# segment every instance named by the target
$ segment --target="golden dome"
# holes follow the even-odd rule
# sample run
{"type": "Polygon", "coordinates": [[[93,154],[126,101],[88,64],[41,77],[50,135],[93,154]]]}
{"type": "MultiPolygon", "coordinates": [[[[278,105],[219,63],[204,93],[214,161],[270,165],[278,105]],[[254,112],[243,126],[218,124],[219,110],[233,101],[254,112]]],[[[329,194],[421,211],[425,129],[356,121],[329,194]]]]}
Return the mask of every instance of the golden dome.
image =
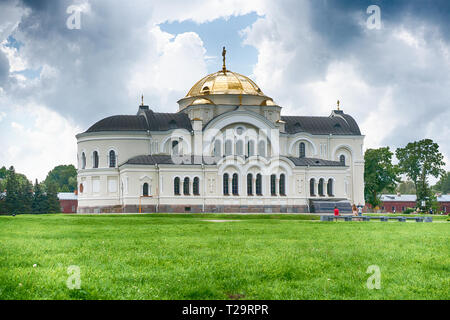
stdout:
{"type": "Polygon", "coordinates": [[[185,97],[193,97],[205,95],[222,94],[245,94],[250,95],[265,96],[259,87],[249,78],[240,74],[227,70],[221,70],[217,72],[206,76],[197,82],[189,91],[185,97]]]}

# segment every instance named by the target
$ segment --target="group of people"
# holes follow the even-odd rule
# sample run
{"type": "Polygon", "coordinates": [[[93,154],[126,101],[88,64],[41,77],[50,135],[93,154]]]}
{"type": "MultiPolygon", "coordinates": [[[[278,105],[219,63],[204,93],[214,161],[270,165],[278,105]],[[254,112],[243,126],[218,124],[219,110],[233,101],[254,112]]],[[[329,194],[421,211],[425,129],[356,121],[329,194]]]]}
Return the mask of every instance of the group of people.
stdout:
{"type": "MultiPolygon", "coordinates": [[[[363,206],[359,205],[357,207],[354,203],[352,206],[352,212],[353,216],[362,216],[362,210],[363,206]]],[[[339,210],[336,205],[334,208],[334,216],[339,216],[339,210]]]]}

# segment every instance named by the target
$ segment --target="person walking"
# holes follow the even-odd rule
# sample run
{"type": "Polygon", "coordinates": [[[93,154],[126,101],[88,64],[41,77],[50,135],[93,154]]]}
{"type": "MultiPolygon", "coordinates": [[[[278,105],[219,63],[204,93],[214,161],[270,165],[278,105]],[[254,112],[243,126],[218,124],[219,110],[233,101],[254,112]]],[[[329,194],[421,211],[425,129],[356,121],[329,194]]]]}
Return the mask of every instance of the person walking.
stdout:
{"type": "Polygon", "coordinates": [[[359,204],[358,207],[358,216],[362,216],[362,212],[363,206],[359,204]]]}
{"type": "Polygon", "coordinates": [[[335,221],[337,221],[337,217],[339,216],[339,210],[336,205],[334,208],[334,211],[335,221]]]}

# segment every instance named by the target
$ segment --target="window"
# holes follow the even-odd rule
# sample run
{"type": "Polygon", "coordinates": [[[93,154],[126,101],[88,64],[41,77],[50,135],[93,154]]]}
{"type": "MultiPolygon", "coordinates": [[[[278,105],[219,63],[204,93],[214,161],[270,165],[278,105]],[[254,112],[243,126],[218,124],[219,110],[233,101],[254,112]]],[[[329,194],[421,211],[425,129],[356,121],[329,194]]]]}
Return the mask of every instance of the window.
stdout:
{"type": "Polygon", "coordinates": [[[116,156],[114,151],[112,149],[109,153],[109,167],[114,168],[116,165],[116,156]]]}
{"type": "Polygon", "coordinates": [[[306,152],[305,143],[303,142],[302,141],[299,145],[299,156],[300,158],[304,158],[306,154],[306,152]]]}
{"type": "Polygon", "coordinates": [[[249,173],[247,176],[247,193],[249,196],[253,195],[253,178],[252,174],[249,173]]]}
{"type": "Polygon", "coordinates": [[[240,156],[243,156],[244,152],[243,147],[244,149],[243,142],[242,140],[238,140],[236,144],[236,154],[240,156]]]}
{"type": "Polygon", "coordinates": [[[177,176],[174,180],[174,194],[176,195],[180,195],[180,178],[178,177],[177,176]]]}
{"type": "Polygon", "coordinates": [[[262,178],[261,174],[257,174],[256,179],[256,194],[259,196],[263,195],[262,194],[262,178]]]}
{"type": "Polygon", "coordinates": [[[86,165],[86,157],[84,152],[83,152],[81,157],[82,161],[81,159],[81,165],[82,169],[85,169],[86,165]]]}
{"type": "Polygon", "coordinates": [[[190,188],[189,183],[190,185],[190,180],[187,176],[185,179],[184,177],[183,187],[183,191],[184,195],[189,195],[189,190],[190,188]]]}
{"type": "Polygon", "coordinates": [[[149,196],[149,187],[148,183],[144,183],[143,186],[143,191],[142,195],[145,196],[149,196]]]}
{"type": "Polygon", "coordinates": [[[200,194],[199,191],[199,178],[197,177],[195,177],[193,181],[193,193],[194,195],[198,195],[200,194]]]}
{"type": "Polygon", "coordinates": [[[99,163],[99,159],[98,152],[96,151],[94,151],[93,156],[93,168],[98,168],[99,163]]]}
{"type": "Polygon", "coordinates": [[[223,176],[223,194],[225,195],[229,195],[229,176],[226,172],[223,176]]]}
{"type": "Polygon", "coordinates": [[[172,141],[172,154],[174,155],[178,155],[178,146],[179,142],[177,141],[172,141]]]}
{"type": "Polygon", "coordinates": [[[271,194],[272,196],[276,196],[276,175],[274,174],[272,175],[271,176],[271,194]]]}
{"type": "Polygon", "coordinates": [[[248,141],[247,148],[247,153],[248,157],[254,156],[255,152],[254,154],[255,142],[253,140],[249,140],[251,141],[248,141]]]}
{"type": "Polygon", "coordinates": [[[310,181],[310,196],[315,196],[315,180],[313,177],[310,181]]]}
{"type": "Polygon", "coordinates": [[[238,188],[238,176],[235,172],[235,174],[233,174],[232,181],[232,191],[233,195],[239,195],[238,188]]]}
{"type": "Polygon", "coordinates": [[[258,152],[259,156],[265,157],[266,155],[266,148],[265,143],[264,141],[260,141],[258,144],[258,152]]]}
{"type": "Polygon", "coordinates": [[[214,145],[214,157],[218,158],[221,157],[222,154],[221,149],[221,141],[219,140],[215,140],[214,145]]]}
{"type": "Polygon", "coordinates": [[[280,175],[279,186],[279,192],[281,196],[285,196],[286,195],[285,184],[285,175],[283,174],[280,175]]]}
{"type": "Polygon", "coordinates": [[[230,140],[226,140],[225,145],[225,156],[233,155],[232,154],[232,141],[230,140]]]}
{"type": "Polygon", "coordinates": [[[324,179],[319,179],[318,190],[319,197],[320,196],[324,196],[324,179]]]}
{"type": "Polygon", "coordinates": [[[329,196],[333,196],[333,179],[329,178],[331,179],[328,179],[327,190],[328,197],[329,196]]]}
{"type": "Polygon", "coordinates": [[[342,164],[345,165],[345,155],[340,155],[340,158],[339,159],[342,164]]]}
{"type": "Polygon", "coordinates": [[[83,193],[84,189],[84,187],[82,183],[81,183],[79,187],[80,194],[81,193],[83,193]]]}

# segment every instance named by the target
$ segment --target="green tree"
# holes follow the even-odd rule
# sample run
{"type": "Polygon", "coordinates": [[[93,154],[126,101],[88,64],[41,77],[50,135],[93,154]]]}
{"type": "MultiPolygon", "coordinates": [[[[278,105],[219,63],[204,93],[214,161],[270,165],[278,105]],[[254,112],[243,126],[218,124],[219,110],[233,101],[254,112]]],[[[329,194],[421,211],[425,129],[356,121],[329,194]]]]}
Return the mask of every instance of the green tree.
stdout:
{"type": "Polygon", "coordinates": [[[5,179],[7,177],[7,173],[8,171],[5,166],[4,166],[0,168],[0,179],[5,179]]]}
{"type": "Polygon", "coordinates": [[[52,169],[48,174],[44,182],[47,186],[51,183],[55,183],[57,187],[57,192],[74,192],[77,187],[77,182],[76,180],[77,172],[76,168],[72,165],[59,165],[52,169]]]}
{"type": "Polygon", "coordinates": [[[19,184],[19,212],[22,213],[31,213],[32,211],[33,191],[33,187],[30,181],[27,180],[19,184]]]}
{"type": "Polygon", "coordinates": [[[407,181],[402,181],[397,185],[396,192],[397,192],[401,194],[416,194],[416,191],[415,186],[413,182],[409,180],[405,180],[407,181]]]}
{"type": "Polygon", "coordinates": [[[380,204],[381,191],[385,190],[392,192],[394,191],[396,184],[399,181],[396,167],[392,163],[392,158],[393,154],[387,146],[382,148],[366,150],[364,157],[365,163],[365,169],[364,173],[365,187],[364,191],[365,195],[365,200],[374,207],[380,204]]]}
{"type": "Polygon", "coordinates": [[[57,213],[61,212],[61,208],[57,193],[58,193],[58,187],[56,183],[52,182],[50,182],[47,186],[47,191],[48,211],[50,213],[57,213]]]}
{"type": "Polygon", "coordinates": [[[399,162],[398,165],[400,172],[406,174],[409,179],[414,183],[416,191],[417,201],[417,205],[425,210],[429,209],[431,205],[431,200],[433,193],[428,184],[428,177],[433,176],[437,178],[445,172],[442,168],[445,164],[443,161],[443,156],[439,151],[439,146],[430,139],[425,139],[409,143],[403,148],[398,148],[396,151],[396,156],[399,162]],[[422,206],[422,201],[425,201],[425,207],[422,206]]]}
{"type": "Polygon", "coordinates": [[[450,193],[450,172],[446,172],[446,173],[442,175],[440,179],[433,188],[436,192],[441,192],[442,194],[446,194],[450,193]]]}
{"type": "Polygon", "coordinates": [[[39,184],[37,178],[35,181],[33,198],[32,205],[32,213],[37,214],[47,213],[49,210],[47,195],[45,194],[43,190],[43,186],[39,184]]]}
{"type": "Polygon", "coordinates": [[[15,214],[19,213],[20,209],[19,188],[19,184],[13,165],[8,170],[7,175],[5,204],[7,212],[11,214],[15,214]]]}

